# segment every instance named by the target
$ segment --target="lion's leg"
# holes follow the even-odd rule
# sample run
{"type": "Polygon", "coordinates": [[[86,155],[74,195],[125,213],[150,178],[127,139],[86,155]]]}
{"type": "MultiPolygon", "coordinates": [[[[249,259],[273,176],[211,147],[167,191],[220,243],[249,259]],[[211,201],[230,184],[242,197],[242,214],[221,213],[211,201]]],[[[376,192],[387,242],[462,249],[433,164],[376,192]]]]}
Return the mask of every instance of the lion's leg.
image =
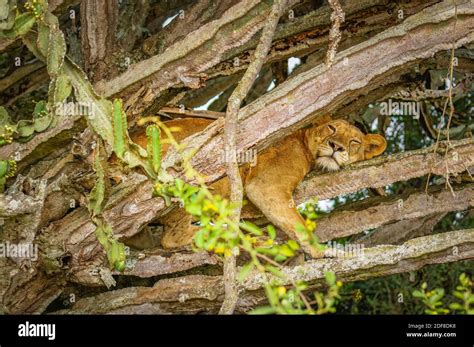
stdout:
{"type": "Polygon", "coordinates": [[[319,251],[313,247],[296,232],[296,226],[298,223],[303,225],[306,223],[297,210],[292,197],[292,192],[289,190],[280,191],[276,194],[275,190],[270,190],[268,186],[262,184],[256,180],[252,180],[246,187],[246,192],[247,196],[264,214],[271,223],[282,230],[291,238],[299,242],[304,252],[315,258],[319,258],[323,257],[323,252],[319,251]]]}
{"type": "Polygon", "coordinates": [[[299,223],[304,225],[305,222],[297,210],[292,196],[293,192],[297,186],[303,179],[310,169],[311,165],[310,159],[307,155],[304,144],[298,136],[294,136],[288,138],[280,144],[278,148],[271,148],[259,157],[256,167],[252,169],[245,183],[245,191],[248,198],[267,218],[270,222],[283,231],[291,238],[299,242],[304,251],[313,257],[321,257],[322,253],[310,245],[309,242],[304,240],[304,235],[299,235],[296,231],[296,225],[299,223]]]}
{"type": "Polygon", "coordinates": [[[166,249],[184,246],[191,244],[194,235],[200,227],[192,225],[193,220],[191,215],[186,213],[184,209],[179,208],[161,219],[160,222],[165,227],[161,241],[161,245],[166,249]]]}

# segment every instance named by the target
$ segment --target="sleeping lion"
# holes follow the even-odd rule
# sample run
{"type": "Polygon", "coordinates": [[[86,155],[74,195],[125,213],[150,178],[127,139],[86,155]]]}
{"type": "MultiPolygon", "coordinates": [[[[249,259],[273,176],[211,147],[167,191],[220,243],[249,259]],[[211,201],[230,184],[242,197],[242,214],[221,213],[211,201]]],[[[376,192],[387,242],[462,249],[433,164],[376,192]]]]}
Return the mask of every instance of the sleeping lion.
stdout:
{"type": "MultiPolygon", "coordinates": [[[[315,258],[321,257],[322,253],[301,240],[295,228],[298,223],[304,224],[304,220],[299,213],[293,201],[293,191],[310,171],[318,167],[327,171],[335,171],[349,164],[383,154],[387,144],[383,136],[375,134],[364,134],[356,127],[343,120],[333,120],[329,117],[323,117],[310,127],[299,130],[259,154],[255,166],[245,165],[240,168],[245,194],[250,203],[244,206],[241,218],[256,217],[262,214],[274,225],[285,232],[289,237],[299,242],[304,252],[315,258]]],[[[198,226],[193,225],[192,216],[185,213],[184,209],[177,209],[157,221],[165,227],[161,242],[162,246],[168,249],[190,244],[198,226]]],[[[191,135],[205,129],[213,121],[208,119],[186,118],[164,122],[169,127],[178,127],[182,130],[173,135],[178,142],[191,135]]],[[[214,193],[229,197],[229,180],[225,177],[209,186],[214,193]]],[[[132,140],[146,149],[146,135],[141,132],[132,136],[132,140]]],[[[167,145],[163,145],[163,152],[166,152],[167,145]]]]}

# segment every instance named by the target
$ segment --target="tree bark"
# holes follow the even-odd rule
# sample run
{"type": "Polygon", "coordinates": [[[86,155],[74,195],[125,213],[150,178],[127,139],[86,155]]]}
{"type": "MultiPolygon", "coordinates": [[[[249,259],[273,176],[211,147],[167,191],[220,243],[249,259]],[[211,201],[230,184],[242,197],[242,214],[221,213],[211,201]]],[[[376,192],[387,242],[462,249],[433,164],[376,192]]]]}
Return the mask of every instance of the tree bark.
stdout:
{"type": "MultiPolygon", "coordinates": [[[[470,229],[444,233],[413,239],[398,246],[382,246],[365,249],[362,256],[314,260],[306,262],[302,265],[284,268],[283,272],[294,281],[304,280],[312,284],[312,289],[324,287],[325,283],[324,273],[329,269],[335,272],[338,279],[344,282],[349,282],[416,270],[426,265],[457,261],[474,258],[474,230],[470,229]]],[[[71,309],[55,312],[63,314],[143,313],[147,314],[216,312],[222,302],[224,290],[222,278],[218,276],[191,276],[158,281],[152,288],[144,287],[132,287],[109,292],[78,300],[71,309]]],[[[264,281],[260,274],[252,273],[242,284],[243,293],[238,302],[237,312],[245,312],[259,304],[264,304],[264,296],[261,291],[264,281]]]]}

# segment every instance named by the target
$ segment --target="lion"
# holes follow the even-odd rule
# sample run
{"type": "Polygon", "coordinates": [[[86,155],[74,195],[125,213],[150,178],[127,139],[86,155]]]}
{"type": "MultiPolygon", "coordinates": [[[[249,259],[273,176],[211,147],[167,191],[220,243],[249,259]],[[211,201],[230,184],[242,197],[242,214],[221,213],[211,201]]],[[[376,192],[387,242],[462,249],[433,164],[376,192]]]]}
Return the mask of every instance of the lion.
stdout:
{"type": "MultiPolygon", "coordinates": [[[[258,155],[255,166],[243,165],[240,170],[246,199],[250,202],[242,209],[242,217],[263,215],[275,226],[285,232],[288,237],[297,241],[304,252],[314,258],[322,257],[322,252],[315,249],[296,232],[296,225],[305,223],[293,200],[293,193],[298,185],[311,170],[318,168],[327,171],[336,171],[351,163],[372,158],[383,153],[387,145],[385,138],[377,134],[365,134],[346,121],[325,116],[309,127],[301,129],[281,140],[258,155]]],[[[165,228],[160,242],[164,249],[169,249],[189,245],[199,226],[193,225],[193,218],[182,209],[177,209],[157,221],[165,228]]],[[[177,127],[182,129],[173,136],[178,142],[193,134],[204,130],[213,120],[197,118],[185,118],[163,122],[169,127],[177,127]]],[[[224,197],[229,197],[229,180],[225,177],[210,185],[211,191],[224,197]]],[[[141,132],[132,136],[132,140],[146,149],[146,135],[141,132]]],[[[163,148],[164,155],[167,148],[166,144],[163,148]]]]}

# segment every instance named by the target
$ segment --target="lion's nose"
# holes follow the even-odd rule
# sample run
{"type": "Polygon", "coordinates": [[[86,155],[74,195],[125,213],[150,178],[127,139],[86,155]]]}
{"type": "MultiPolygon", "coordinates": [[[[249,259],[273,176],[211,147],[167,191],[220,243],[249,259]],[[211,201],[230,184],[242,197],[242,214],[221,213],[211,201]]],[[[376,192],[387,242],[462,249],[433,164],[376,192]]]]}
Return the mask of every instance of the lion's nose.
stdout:
{"type": "Polygon", "coordinates": [[[340,145],[330,140],[329,139],[328,143],[333,150],[335,152],[339,151],[343,151],[343,147],[340,145]]]}

